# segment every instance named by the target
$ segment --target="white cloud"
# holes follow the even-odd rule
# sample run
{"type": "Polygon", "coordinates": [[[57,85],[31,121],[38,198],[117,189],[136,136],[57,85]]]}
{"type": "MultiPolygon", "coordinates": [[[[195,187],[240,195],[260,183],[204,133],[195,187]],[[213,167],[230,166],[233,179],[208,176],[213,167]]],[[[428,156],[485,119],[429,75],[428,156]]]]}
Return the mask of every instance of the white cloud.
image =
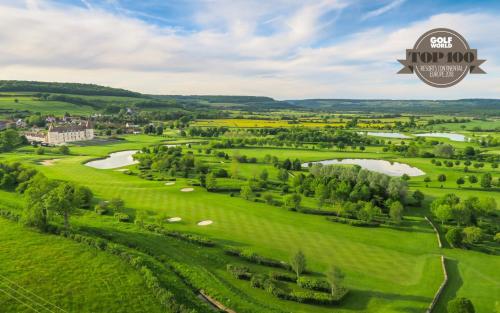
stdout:
{"type": "Polygon", "coordinates": [[[113,14],[94,7],[92,9],[53,5],[44,1],[31,1],[25,5],[0,3],[0,79],[17,79],[98,83],[150,93],[177,94],[232,94],[267,95],[283,99],[319,97],[349,98],[431,98],[498,97],[500,92],[497,56],[500,51],[500,22],[496,15],[484,14],[440,14],[396,30],[388,30],[382,27],[356,33],[332,44],[321,45],[325,28],[333,27],[325,17],[327,13],[339,13],[347,4],[343,1],[295,2],[283,1],[270,3],[247,1],[229,1],[223,6],[208,2],[192,17],[200,27],[199,31],[180,31],[174,28],[158,27],[130,17],[113,14]],[[444,26],[455,29],[467,37],[472,48],[478,48],[480,57],[488,60],[482,67],[490,74],[484,75],[471,75],[457,87],[438,89],[424,85],[413,75],[396,75],[399,66],[395,59],[403,57],[406,48],[410,48],[421,34],[431,28],[444,26]],[[268,28],[266,32],[260,32],[261,27],[268,28]]]}
{"type": "Polygon", "coordinates": [[[362,20],[365,20],[371,18],[377,17],[394,9],[398,7],[403,4],[406,0],[394,0],[379,8],[369,12],[362,16],[362,20]]]}

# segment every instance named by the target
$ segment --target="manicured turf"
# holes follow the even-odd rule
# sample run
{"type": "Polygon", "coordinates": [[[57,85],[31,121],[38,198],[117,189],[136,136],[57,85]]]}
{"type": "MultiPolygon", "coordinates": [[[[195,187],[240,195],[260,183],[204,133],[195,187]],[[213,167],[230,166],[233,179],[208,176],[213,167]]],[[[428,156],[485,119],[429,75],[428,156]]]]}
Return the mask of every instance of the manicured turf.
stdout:
{"type": "MultiPolygon", "coordinates": [[[[135,149],[158,142],[167,138],[144,136],[127,136],[127,141],[96,146],[72,147],[72,153],[86,155],[58,156],[36,156],[30,148],[0,156],[0,160],[20,160],[31,163],[51,178],[70,180],[90,187],[100,199],[123,198],[129,211],[133,214],[134,210],[145,210],[151,215],[160,213],[182,217],[182,223],[170,224],[169,228],[202,234],[224,243],[250,248],[261,254],[286,261],[297,248],[303,249],[311,269],[316,272],[323,272],[331,263],[338,264],[347,274],[346,284],[353,290],[344,303],[336,312],[418,312],[425,310],[443,278],[439,261],[440,252],[433,231],[421,216],[428,213],[425,209],[412,209],[411,218],[404,229],[395,229],[384,227],[376,229],[358,228],[326,221],[324,217],[300,214],[264,204],[252,202],[222,194],[210,193],[196,186],[194,192],[184,193],[179,190],[188,184],[180,178],[174,186],[165,186],[163,182],[148,181],[113,170],[100,170],[87,167],[81,163],[91,158],[104,156],[111,151],[135,149]],[[61,158],[54,166],[39,166],[35,160],[43,158],[61,158]],[[214,224],[204,227],[196,226],[197,221],[212,219],[214,224]]],[[[327,150],[313,150],[282,148],[237,149],[240,153],[261,160],[266,153],[281,158],[300,158],[303,162],[337,158],[382,158],[406,163],[420,168],[430,175],[433,181],[425,188],[424,176],[411,178],[410,185],[434,197],[453,191],[462,195],[493,196],[500,202],[497,192],[462,188],[458,190],[454,180],[462,174],[463,165],[453,168],[437,167],[430,163],[430,159],[403,158],[392,153],[383,153],[380,148],[369,147],[366,152],[327,150]],[[435,180],[435,176],[443,171],[450,178],[441,189],[435,180]]],[[[456,262],[457,281],[452,281],[450,291],[444,298],[453,298],[453,292],[471,299],[480,312],[487,312],[493,307],[498,291],[498,274],[495,270],[499,257],[467,251],[446,249],[444,253],[456,262]]],[[[218,262],[207,269],[263,303],[295,312],[311,312],[311,306],[276,300],[258,290],[248,290],[249,286],[228,277],[218,262]]],[[[127,229],[129,239],[150,247],[159,253],[167,253],[169,249],[162,242],[145,238],[127,229]]],[[[208,261],[202,258],[193,258],[188,248],[182,247],[183,251],[174,254],[179,262],[187,262],[197,268],[203,267],[208,261]]],[[[98,227],[107,227],[97,218],[90,215],[75,218],[76,223],[98,227]]],[[[242,176],[255,172],[253,164],[240,165],[242,176]]],[[[258,172],[267,166],[272,176],[277,172],[269,165],[257,164],[258,172]]],[[[331,308],[314,307],[314,312],[330,312],[331,308]]],[[[474,171],[477,175],[492,171],[489,167],[474,171]]],[[[241,298],[235,305],[245,306],[241,298]]],[[[236,150],[222,149],[230,154],[236,150]]]]}

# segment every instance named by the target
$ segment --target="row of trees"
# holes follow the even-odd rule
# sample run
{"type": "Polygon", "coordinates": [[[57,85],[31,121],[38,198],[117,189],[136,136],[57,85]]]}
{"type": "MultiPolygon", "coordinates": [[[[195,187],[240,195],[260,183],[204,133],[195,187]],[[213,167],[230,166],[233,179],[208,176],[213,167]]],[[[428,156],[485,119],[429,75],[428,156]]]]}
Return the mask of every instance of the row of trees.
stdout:
{"type": "Polygon", "coordinates": [[[206,173],[207,169],[205,165],[201,162],[196,162],[193,154],[189,152],[185,154],[182,153],[182,148],[180,147],[155,146],[153,149],[143,148],[141,152],[134,154],[133,158],[139,162],[139,167],[144,170],[154,170],[164,174],[167,174],[173,177],[179,172],[181,172],[187,178],[192,171],[206,173]]]}
{"type": "Polygon", "coordinates": [[[478,197],[469,197],[464,200],[454,194],[451,193],[436,199],[431,203],[431,211],[438,220],[443,224],[453,220],[457,226],[470,225],[477,225],[482,220],[495,212],[497,204],[493,197],[487,197],[479,199],[478,197]]]}
{"type": "Polygon", "coordinates": [[[56,216],[60,216],[63,218],[65,227],[69,227],[69,222],[70,216],[76,208],[90,208],[93,200],[93,194],[89,188],[82,186],[78,186],[72,183],[53,180],[49,179],[42,174],[31,168],[24,167],[19,163],[0,163],[0,187],[5,190],[12,191],[16,191],[25,196],[26,200],[26,205],[23,212],[23,221],[27,224],[38,228],[45,231],[48,227],[51,219],[56,216]]]}

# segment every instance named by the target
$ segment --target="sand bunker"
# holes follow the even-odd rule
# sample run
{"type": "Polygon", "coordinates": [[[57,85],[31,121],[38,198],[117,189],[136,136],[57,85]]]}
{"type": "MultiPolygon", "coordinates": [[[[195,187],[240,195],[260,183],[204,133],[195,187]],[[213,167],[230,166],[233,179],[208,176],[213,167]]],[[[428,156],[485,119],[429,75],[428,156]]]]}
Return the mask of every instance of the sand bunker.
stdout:
{"type": "Polygon", "coordinates": [[[200,222],[196,224],[199,226],[206,226],[211,224],[214,222],[211,220],[205,220],[204,221],[200,221],[200,222]]]}
{"type": "Polygon", "coordinates": [[[165,184],[166,186],[170,186],[175,184],[175,182],[166,182],[165,184]]]}
{"type": "Polygon", "coordinates": [[[194,188],[185,188],[181,189],[181,192],[190,192],[194,191],[194,188]]]}
{"type": "Polygon", "coordinates": [[[169,218],[168,221],[169,222],[178,222],[182,220],[182,218],[178,217],[171,217],[173,218],[169,218]]]}
{"type": "Polygon", "coordinates": [[[59,159],[47,159],[49,160],[44,160],[40,162],[41,165],[46,166],[51,166],[55,164],[59,159]]]}

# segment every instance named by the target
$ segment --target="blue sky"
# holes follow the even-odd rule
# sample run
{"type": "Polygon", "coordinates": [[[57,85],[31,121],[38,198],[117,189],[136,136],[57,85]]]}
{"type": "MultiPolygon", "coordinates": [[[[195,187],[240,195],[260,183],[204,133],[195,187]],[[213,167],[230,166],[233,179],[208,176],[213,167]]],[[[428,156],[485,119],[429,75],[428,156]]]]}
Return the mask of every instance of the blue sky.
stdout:
{"type": "Polygon", "coordinates": [[[33,79],[49,81],[72,81],[97,83],[150,93],[173,94],[231,94],[266,95],[281,99],[302,98],[423,98],[430,99],[483,97],[496,98],[500,97],[500,34],[500,1],[322,0],[315,1],[283,0],[268,1],[248,0],[175,1],[141,0],[0,0],[0,79],[33,79]],[[437,89],[425,85],[412,75],[395,75],[399,67],[396,59],[404,56],[405,48],[410,48],[421,33],[435,27],[448,27],[461,32],[472,47],[478,49],[480,58],[488,59],[482,67],[488,75],[470,75],[456,87],[437,89]]]}

